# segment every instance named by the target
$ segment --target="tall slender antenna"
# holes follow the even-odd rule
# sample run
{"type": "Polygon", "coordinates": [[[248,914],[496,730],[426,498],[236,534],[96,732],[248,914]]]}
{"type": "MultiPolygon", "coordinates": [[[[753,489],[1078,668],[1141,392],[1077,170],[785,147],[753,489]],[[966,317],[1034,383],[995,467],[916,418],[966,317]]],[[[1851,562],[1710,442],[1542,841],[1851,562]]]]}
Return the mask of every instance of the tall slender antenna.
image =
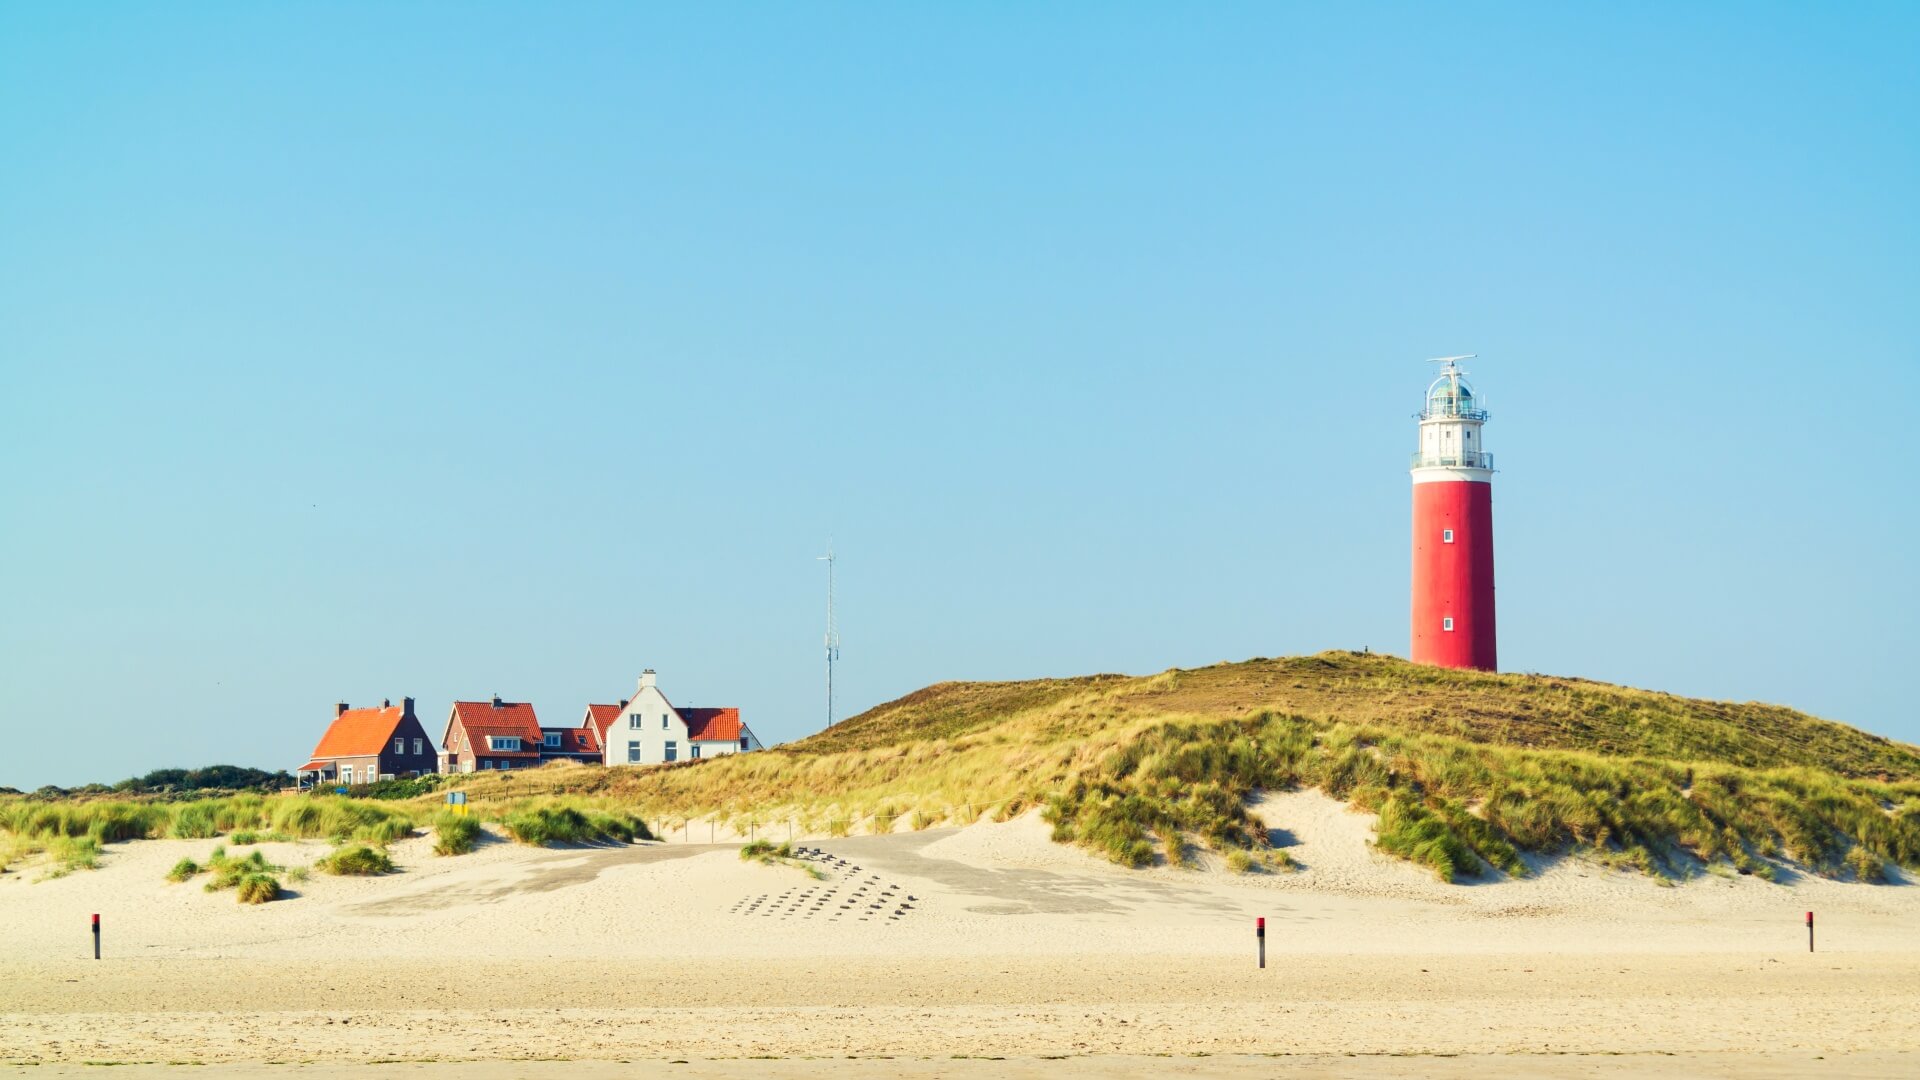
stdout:
{"type": "Polygon", "coordinates": [[[827,621],[825,639],[826,685],[826,715],[828,728],[834,725],[834,666],[839,656],[840,642],[835,615],[835,568],[836,558],[830,536],[827,555],[818,557],[816,561],[825,561],[828,565],[827,621]]]}

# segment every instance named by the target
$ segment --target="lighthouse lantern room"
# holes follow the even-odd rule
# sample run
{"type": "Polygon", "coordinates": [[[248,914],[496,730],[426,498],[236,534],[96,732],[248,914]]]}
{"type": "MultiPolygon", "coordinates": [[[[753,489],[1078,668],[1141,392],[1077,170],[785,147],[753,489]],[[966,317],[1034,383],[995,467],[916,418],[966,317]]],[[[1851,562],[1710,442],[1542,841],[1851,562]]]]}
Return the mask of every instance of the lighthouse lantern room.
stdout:
{"type": "Polygon", "coordinates": [[[1440,357],[1441,373],[1429,387],[1419,418],[1419,448],[1412,457],[1413,498],[1411,656],[1414,662],[1457,668],[1497,671],[1491,489],[1493,458],[1483,445],[1483,426],[1489,417],[1458,364],[1473,356],[1440,357]]]}

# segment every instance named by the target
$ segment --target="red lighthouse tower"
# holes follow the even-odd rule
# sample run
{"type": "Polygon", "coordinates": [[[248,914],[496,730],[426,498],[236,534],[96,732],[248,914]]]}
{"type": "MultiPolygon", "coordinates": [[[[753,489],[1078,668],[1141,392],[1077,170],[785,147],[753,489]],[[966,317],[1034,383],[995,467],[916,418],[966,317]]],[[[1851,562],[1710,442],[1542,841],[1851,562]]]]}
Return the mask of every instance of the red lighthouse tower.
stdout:
{"type": "Polygon", "coordinates": [[[1478,403],[1458,364],[1472,355],[1442,358],[1442,373],[1430,386],[1419,418],[1420,448],[1412,457],[1413,507],[1411,657],[1414,662],[1457,668],[1497,670],[1491,486],[1494,458],[1483,449],[1482,428],[1490,416],[1478,403]]]}

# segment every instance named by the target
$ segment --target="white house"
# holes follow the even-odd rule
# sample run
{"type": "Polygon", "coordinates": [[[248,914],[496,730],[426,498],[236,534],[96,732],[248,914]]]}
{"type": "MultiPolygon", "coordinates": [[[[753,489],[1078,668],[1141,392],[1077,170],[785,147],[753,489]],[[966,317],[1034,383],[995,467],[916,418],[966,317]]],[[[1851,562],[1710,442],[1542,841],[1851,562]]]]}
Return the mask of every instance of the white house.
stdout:
{"type": "Polygon", "coordinates": [[[649,764],[689,760],[761,749],[761,743],[741,720],[738,708],[682,708],[674,706],[658,688],[654,670],[648,669],[640,676],[636,695],[607,720],[601,734],[603,760],[606,765],[649,764]]]}

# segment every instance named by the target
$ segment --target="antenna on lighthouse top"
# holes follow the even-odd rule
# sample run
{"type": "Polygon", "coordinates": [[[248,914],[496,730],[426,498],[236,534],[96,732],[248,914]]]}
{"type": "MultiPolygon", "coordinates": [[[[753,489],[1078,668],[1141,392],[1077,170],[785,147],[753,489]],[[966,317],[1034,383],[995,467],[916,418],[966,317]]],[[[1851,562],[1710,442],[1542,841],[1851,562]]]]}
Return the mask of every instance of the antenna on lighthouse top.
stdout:
{"type": "Polygon", "coordinates": [[[828,563],[829,583],[827,598],[827,620],[825,638],[826,686],[826,700],[827,726],[831,727],[834,722],[834,666],[839,656],[840,644],[835,615],[835,568],[836,558],[830,536],[828,553],[815,560],[828,563]]]}
{"type": "Polygon", "coordinates": [[[1433,363],[1442,363],[1447,366],[1441,371],[1443,375],[1455,375],[1466,374],[1458,369],[1458,362],[1463,360],[1477,358],[1477,354],[1463,354],[1463,355],[1435,358],[1431,358],[1426,362],[1433,363]]]}

